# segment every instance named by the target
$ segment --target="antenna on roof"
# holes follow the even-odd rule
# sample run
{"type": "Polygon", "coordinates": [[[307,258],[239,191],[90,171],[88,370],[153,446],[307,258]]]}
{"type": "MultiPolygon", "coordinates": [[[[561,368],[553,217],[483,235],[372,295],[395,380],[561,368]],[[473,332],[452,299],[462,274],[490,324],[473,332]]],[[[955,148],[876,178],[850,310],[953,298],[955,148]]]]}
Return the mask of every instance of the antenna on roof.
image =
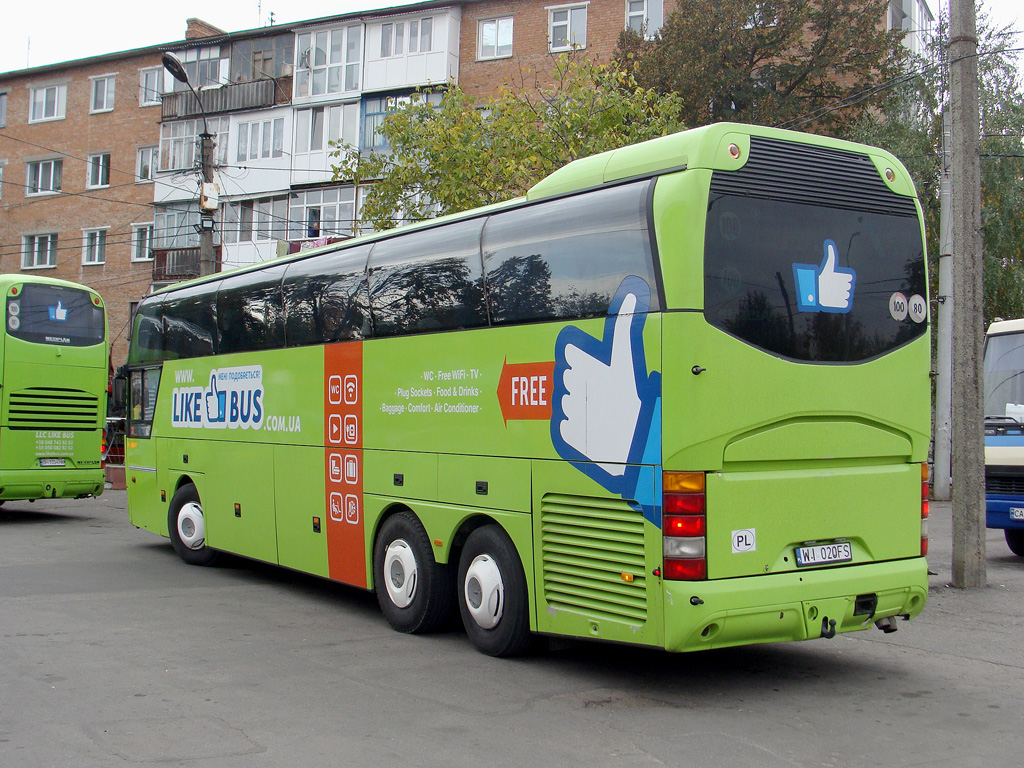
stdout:
{"type": "Polygon", "coordinates": [[[274,16],[274,12],[270,10],[269,15],[269,26],[273,26],[275,21],[274,16]]]}

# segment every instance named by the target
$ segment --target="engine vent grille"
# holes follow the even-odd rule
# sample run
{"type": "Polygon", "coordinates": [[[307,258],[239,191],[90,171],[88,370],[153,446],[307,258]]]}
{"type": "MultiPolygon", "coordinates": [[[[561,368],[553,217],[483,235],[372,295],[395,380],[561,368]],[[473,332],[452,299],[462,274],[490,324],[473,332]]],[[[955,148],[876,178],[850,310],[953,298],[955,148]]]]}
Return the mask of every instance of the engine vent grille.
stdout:
{"type": "Polygon", "coordinates": [[[634,510],[624,501],[553,494],[543,496],[541,506],[542,570],[544,598],[551,609],[583,612],[592,617],[641,624],[647,619],[647,589],[644,550],[644,521],[641,513],[634,510]],[[633,578],[629,582],[623,575],[633,578]]]}
{"type": "Polygon", "coordinates": [[[9,427],[13,429],[32,429],[67,430],[96,429],[99,412],[99,398],[81,390],[50,388],[29,388],[10,394],[7,409],[9,427]]]}

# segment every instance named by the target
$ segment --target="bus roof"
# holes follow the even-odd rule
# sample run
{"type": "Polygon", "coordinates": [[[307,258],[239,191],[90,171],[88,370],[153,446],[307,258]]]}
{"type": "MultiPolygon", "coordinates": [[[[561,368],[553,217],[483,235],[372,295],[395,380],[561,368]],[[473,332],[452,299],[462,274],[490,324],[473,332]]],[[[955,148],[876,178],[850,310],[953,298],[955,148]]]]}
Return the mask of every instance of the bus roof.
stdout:
{"type": "Polygon", "coordinates": [[[1024,332],[1024,319],[1014,319],[1010,320],[997,320],[991,323],[987,331],[987,335],[993,335],[1024,332]]]}
{"type": "Polygon", "coordinates": [[[41,284],[83,290],[97,296],[101,295],[96,290],[86,285],[80,284],[73,282],[44,276],[18,273],[6,273],[0,275],[0,291],[5,292],[10,285],[31,284],[41,284]]]}

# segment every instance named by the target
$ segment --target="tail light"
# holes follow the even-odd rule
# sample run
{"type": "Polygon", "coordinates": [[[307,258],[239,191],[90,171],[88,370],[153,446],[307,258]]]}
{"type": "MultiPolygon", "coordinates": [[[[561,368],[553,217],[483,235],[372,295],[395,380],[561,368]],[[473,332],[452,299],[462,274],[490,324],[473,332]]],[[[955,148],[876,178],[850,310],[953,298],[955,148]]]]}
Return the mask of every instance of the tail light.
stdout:
{"type": "Polygon", "coordinates": [[[707,578],[706,545],[706,498],[704,473],[664,472],[663,477],[663,575],[666,580],[702,580],[707,578]]]}
{"type": "Polygon", "coordinates": [[[107,441],[107,431],[104,427],[101,431],[101,468],[105,468],[106,463],[107,441]]]}
{"type": "Polygon", "coordinates": [[[922,557],[927,555],[928,551],[928,534],[929,498],[929,472],[927,463],[922,463],[921,468],[921,542],[920,553],[922,557]]]}

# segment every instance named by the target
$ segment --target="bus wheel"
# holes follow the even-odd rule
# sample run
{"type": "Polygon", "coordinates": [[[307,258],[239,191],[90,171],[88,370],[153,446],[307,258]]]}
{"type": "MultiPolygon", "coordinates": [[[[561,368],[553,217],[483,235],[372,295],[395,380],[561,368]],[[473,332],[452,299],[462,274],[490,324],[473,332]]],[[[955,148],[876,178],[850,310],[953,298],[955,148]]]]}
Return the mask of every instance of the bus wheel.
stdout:
{"type": "Polygon", "coordinates": [[[403,511],[390,516],[382,527],[375,543],[373,560],[375,593],[384,616],[394,629],[407,633],[423,633],[433,631],[447,620],[452,611],[453,587],[449,566],[435,562],[428,536],[417,518],[411,512],[403,511]]]}
{"type": "Polygon", "coordinates": [[[206,546],[205,522],[198,493],[193,484],[185,484],[172,497],[168,515],[168,531],[172,546],[181,559],[191,565],[209,566],[217,559],[218,552],[206,546]]]}
{"type": "Polygon", "coordinates": [[[491,656],[502,657],[518,655],[528,650],[533,640],[529,627],[528,596],[523,567],[514,544],[502,528],[492,524],[474,530],[467,539],[460,558],[458,583],[460,613],[469,639],[478,650],[491,656]]]}
{"type": "Polygon", "coordinates": [[[1010,549],[1015,555],[1024,556],[1024,530],[1005,529],[1004,533],[1007,544],[1010,549]]]}

